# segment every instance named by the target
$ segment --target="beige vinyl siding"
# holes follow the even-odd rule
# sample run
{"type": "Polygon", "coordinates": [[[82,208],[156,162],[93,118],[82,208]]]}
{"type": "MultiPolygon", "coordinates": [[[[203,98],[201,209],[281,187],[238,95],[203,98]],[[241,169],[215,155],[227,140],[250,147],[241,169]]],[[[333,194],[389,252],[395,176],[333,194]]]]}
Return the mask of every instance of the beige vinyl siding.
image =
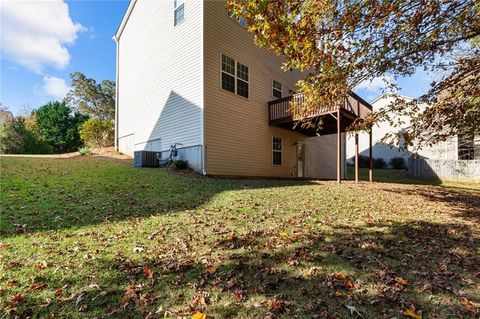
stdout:
{"type": "Polygon", "coordinates": [[[296,160],[294,143],[304,137],[287,130],[268,126],[268,113],[267,102],[274,99],[272,95],[272,79],[282,82],[283,87],[293,89],[297,78],[291,73],[285,73],[279,68],[283,62],[281,58],[277,57],[254,45],[252,38],[240,24],[226,15],[224,2],[220,1],[206,1],[204,19],[205,81],[205,127],[206,161],[207,173],[214,175],[273,176],[291,177],[296,175],[296,160]],[[249,67],[249,99],[221,89],[221,53],[249,67]],[[282,165],[273,165],[272,156],[272,140],[273,136],[282,138],[283,145],[282,156],[282,165]]]}
{"type": "MultiPolygon", "coordinates": [[[[205,126],[206,161],[207,173],[213,175],[267,176],[286,177],[297,177],[296,142],[304,141],[307,137],[291,130],[268,125],[268,101],[275,100],[272,94],[272,80],[279,81],[282,85],[282,92],[284,96],[290,95],[289,90],[295,90],[295,82],[302,77],[298,72],[284,72],[281,68],[284,59],[254,45],[252,36],[237,22],[226,14],[224,1],[205,1],[204,26],[205,126]],[[221,89],[221,57],[222,53],[249,67],[249,99],[245,98],[221,89]],[[282,165],[272,165],[272,138],[275,136],[283,139],[282,165]]],[[[319,143],[326,143],[321,150],[335,153],[335,143],[331,144],[329,140],[315,140],[309,143],[315,150],[319,143]]]]}
{"type": "Polygon", "coordinates": [[[201,23],[202,1],[185,0],[185,19],[174,27],[174,9],[173,0],[159,1],[137,0],[119,40],[119,57],[118,70],[119,74],[118,123],[119,151],[130,154],[135,150],[144,149],[159,151],[168,150],[170,144],[181,143],[183,148],[202,144],[202,121],[203,103],[202,80],[202,27],[201,23]]]}

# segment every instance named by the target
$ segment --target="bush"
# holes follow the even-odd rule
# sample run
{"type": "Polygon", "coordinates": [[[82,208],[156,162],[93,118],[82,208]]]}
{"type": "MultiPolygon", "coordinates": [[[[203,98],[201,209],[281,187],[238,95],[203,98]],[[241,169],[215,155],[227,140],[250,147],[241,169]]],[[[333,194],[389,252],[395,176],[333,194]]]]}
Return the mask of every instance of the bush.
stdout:
{"type": "Polygon", "coordinates": [[[401,157],[393,157],[389,162],[389,164],[392,168],[397,169],[405,169],[405,160],[401,157]]]}
{"type": "Polygon", "coordinates": [[[168,167],[174,169],[174,170],[187,169],[188,167],[188,162],[185,160],[170,160],[167,164],[168,167]]]}
{"type": "Polygon", "coordinates": [[[374,157],[373,162],[373,168],[378,169],[382,169],[386,167],[386,162],[382,159],[384,158],[379,158],[375,159],[374,157]]]}
{"type": "Polygon", "coordinates": [[[86,145],[93,147],[106,147],[114,145],[114,122],[110,120],[106,120],[93,118],[86,121],[81,125],[80,130],[80,136],[86,145]]]}
{"type": "MultiPolygon", "coordinates": [[[[386,162],[381,158],[373,158],[373,168],[380,169],[385,168],[386,166],[386,162]]],[[[361,155],[359,155],[359,167],[362,168],[369,168],[369,156],[361,155]]]]}
{"type": "Polygon", "coordinates": [[[11,119],[0,124],[0,153],[9,154],[49,154],[53,152],[53,148],[47,143],[36,125],[36,119],[33,115],[28,117],[18,116],[11,119]]]}
{"type": "Polygon", "coordinates": [[[92,153],[92,149],[87,146],[83,147],[82,147],[78,149],[79,152],[81,156],[91,155],[92,153]]]}

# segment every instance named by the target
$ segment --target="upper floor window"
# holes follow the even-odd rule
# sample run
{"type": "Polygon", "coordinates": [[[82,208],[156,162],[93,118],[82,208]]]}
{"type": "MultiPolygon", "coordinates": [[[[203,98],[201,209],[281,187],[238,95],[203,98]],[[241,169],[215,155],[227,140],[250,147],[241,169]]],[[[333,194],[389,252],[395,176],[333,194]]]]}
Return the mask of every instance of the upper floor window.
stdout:
{"type": "Polygon", "coordinates": [[[279,82],[275,80],[273,80],[272,89],[272,95],[275,97],[280,99],[282,96],[282,84],[279,82]]]}
{"type": "Polygon", "coordinates": [[[174,0],[174,26],[178,25],[180,23],[184,20],[184,0],[174,0]]]}
{"type": "Polygon", "coordinates": [[[272,149],[273,153],[272,155],[273,165],[282,165],[282,138],[278,137],[273,137],[272,140],[272,149]]]}
{"type": "Polygon", "coordinates": [[[248,98],[249,96],[249,69],[248,67],[233,59],[222,54],[222,89],[223,89],[241,96],[248,98]]]}

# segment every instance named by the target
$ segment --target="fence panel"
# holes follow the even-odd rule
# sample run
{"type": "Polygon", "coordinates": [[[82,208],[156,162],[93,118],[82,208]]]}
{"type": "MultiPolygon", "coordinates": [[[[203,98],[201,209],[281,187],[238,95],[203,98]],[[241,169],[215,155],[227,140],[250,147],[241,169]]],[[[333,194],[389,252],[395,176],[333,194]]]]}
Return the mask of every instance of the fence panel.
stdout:
{"type": "Polygon", "coordinates": [[[408,161],[408,172],[410,176],[418,178],[435,179],[461,181],[480,181],[480,160],[438,160],[418,158],[410,158],[408,161]]]}

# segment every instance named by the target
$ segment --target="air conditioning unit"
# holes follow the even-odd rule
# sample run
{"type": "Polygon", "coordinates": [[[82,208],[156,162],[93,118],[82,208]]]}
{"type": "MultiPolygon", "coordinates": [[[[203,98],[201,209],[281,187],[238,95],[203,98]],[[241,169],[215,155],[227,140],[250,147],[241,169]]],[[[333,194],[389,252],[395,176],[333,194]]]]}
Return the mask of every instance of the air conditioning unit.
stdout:
{"type": "Polygon", "coordinates": [[[134,167],[159,167],[159,162],[160,154],[159,152],[145,151],[135,151],[134,154],[134,167]]]}

